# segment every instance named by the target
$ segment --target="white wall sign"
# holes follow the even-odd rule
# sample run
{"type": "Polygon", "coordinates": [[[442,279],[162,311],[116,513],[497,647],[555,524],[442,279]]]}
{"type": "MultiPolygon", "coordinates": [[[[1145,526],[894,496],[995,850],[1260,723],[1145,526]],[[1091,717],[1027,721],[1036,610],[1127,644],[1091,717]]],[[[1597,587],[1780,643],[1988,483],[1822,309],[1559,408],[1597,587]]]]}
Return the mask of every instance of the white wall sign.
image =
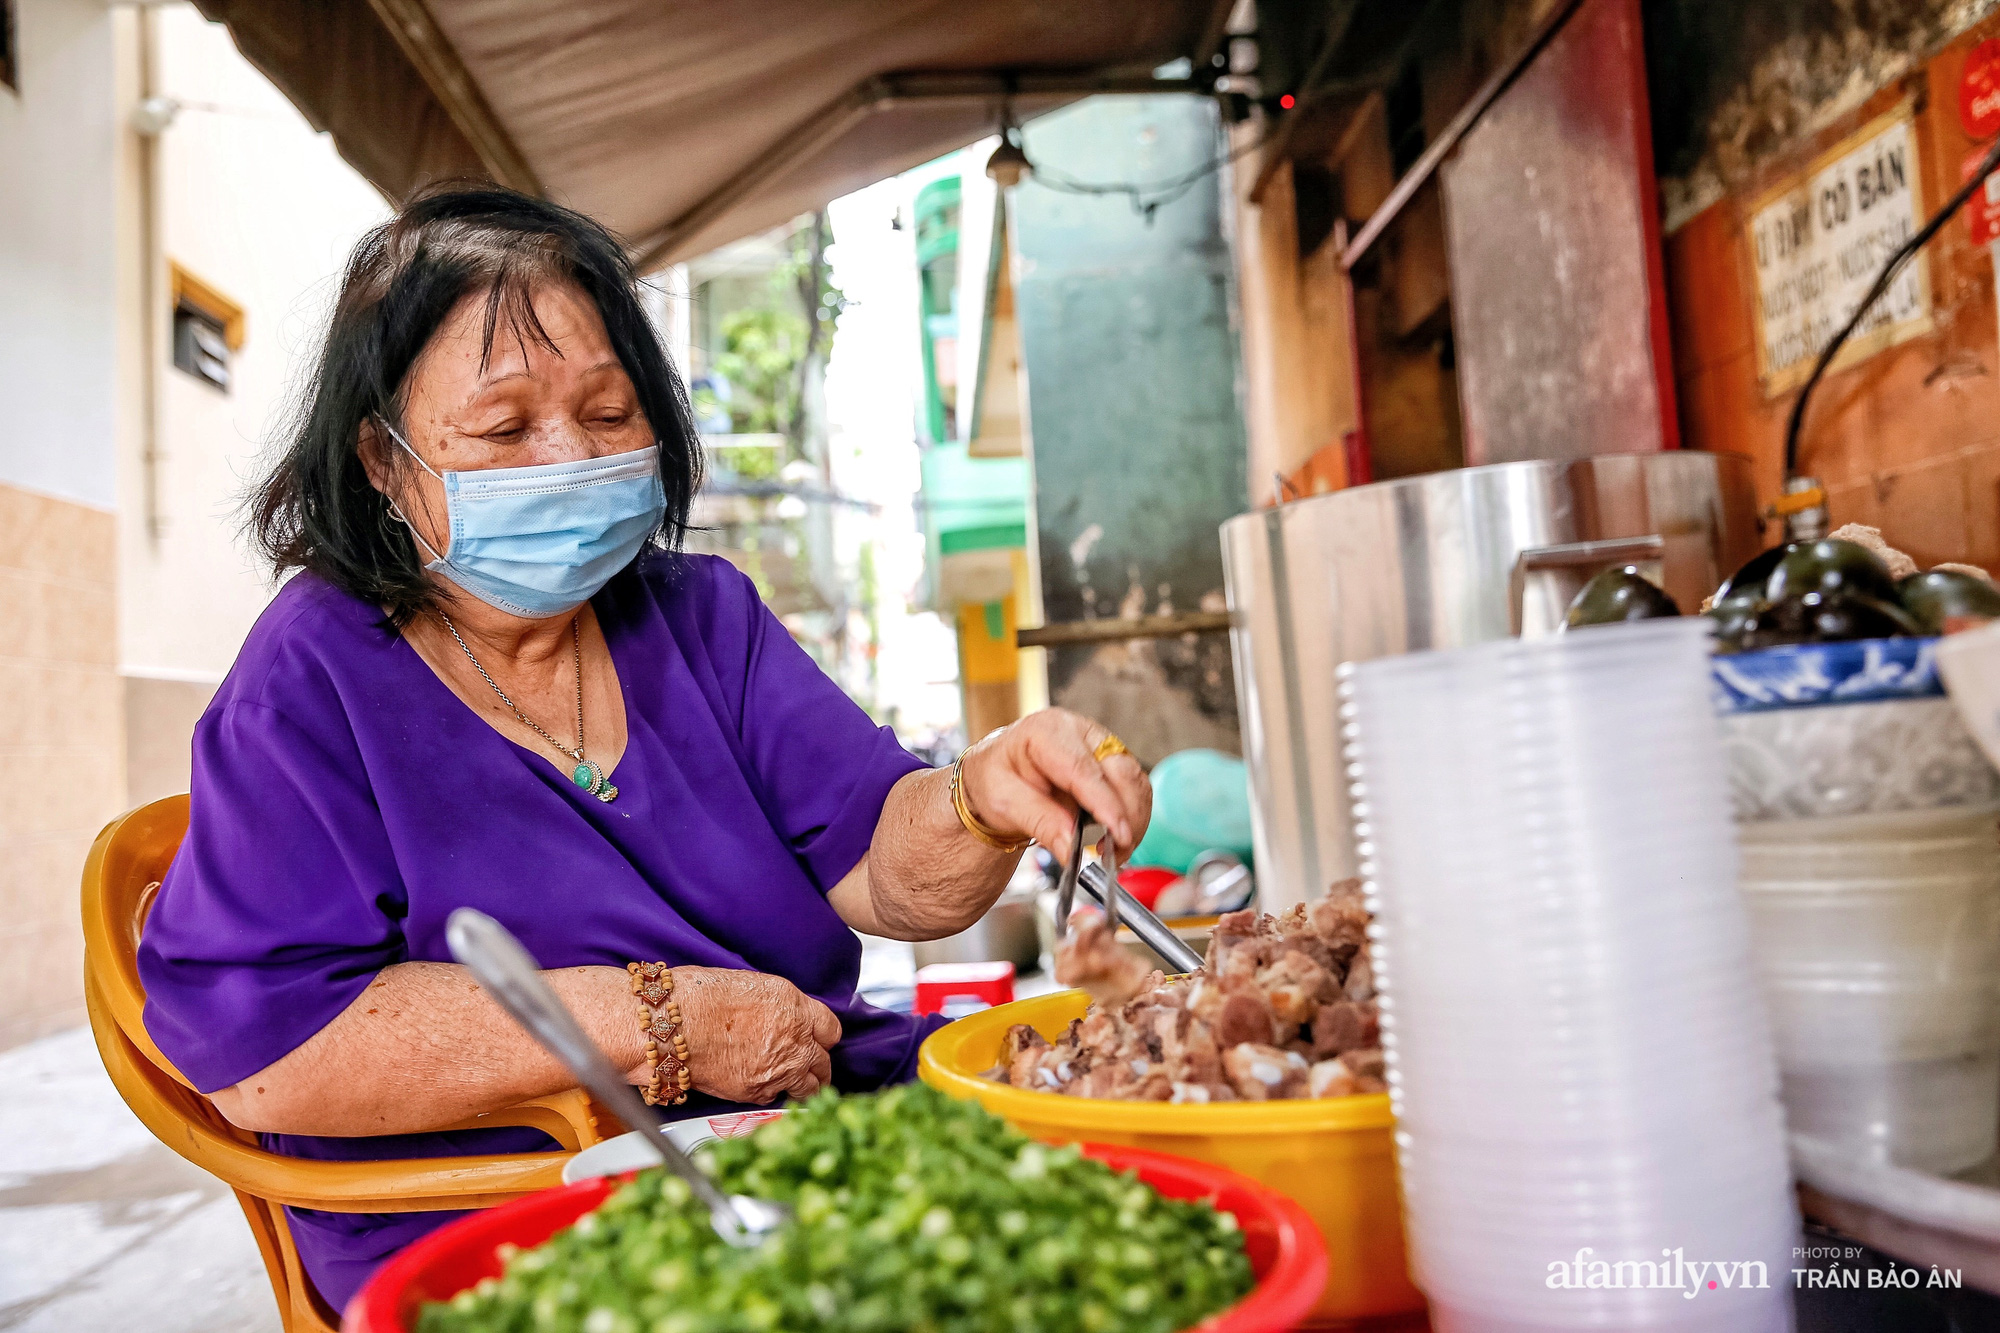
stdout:
{"type": "Polygon", "coordinates": [[[1996,313],[2000,313],[2000,239],[1989,244],[1989,253],[1993,264],[1995,277],[1996,313]]]}
{"type": "MultiPolygon", "coordinates": [[[[1911,109],[1906,106],[1870,124],[1758,202],[1747,229],[1756,281],[1757,351],[1765,393],[1773,397],[1803,382],[1821,350],[1852,313],[1888,256],[1923,224],[1918,155],[1911,109]]],[[[1931,329],[1931,296],[1925,257],[1913,259],[1845,345],[1833,368],[1844,368],[1931,329]]]]}

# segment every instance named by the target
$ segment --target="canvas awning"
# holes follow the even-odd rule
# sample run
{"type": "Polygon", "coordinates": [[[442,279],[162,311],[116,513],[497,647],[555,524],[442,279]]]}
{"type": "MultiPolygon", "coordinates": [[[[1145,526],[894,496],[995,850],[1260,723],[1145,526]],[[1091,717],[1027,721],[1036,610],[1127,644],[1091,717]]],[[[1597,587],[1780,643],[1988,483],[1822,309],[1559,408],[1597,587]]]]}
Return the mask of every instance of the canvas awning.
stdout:
{"type": "Polygon", "coordinates": [[[1183,56],[1200,69],[1220,47],[1231,0],[562,0],[195,0],[205,15],[228,25],[239,47],[390,198],[434,179],[478,174],[582,208],[620,232],[649,266],[688,257],[761,229],[992,132],[1004,96],[1022,119],[1096,91],[1187,90],[1187,80],[1154,80],[1152,71],[1183,56]]]}

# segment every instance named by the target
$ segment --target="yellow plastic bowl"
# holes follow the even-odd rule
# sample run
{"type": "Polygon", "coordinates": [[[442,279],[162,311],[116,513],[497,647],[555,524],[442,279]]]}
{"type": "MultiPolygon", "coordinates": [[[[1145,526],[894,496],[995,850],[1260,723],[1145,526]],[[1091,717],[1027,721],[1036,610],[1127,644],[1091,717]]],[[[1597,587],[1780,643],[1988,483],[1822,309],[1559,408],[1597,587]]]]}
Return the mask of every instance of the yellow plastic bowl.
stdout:
{"type": "Polygon", "coordinates": [[[1140,1147],[1216,1164],[1253,1178],[1299,1202],[1313,1218],[1326,1242],[1330,1275],[1312,1322],[1331,1324],[1418,1311],[1425,1302],[1408,1277],[1388,1097],[1384,1095],[1203,1105],[1097,1100],[1012,1088],[980,1076],[996,1064],[1004,1032],[1024,1022],[1052,1041],[1089,1003],[1083,991],[1068,991],[999,1006],[953,1022],[931,1035],[920,1050],[919,1073],[924,1082],[950,1095],[979,1102],[1029,1136],[1051,1142],[1089,1142],[1140,1147]]]}

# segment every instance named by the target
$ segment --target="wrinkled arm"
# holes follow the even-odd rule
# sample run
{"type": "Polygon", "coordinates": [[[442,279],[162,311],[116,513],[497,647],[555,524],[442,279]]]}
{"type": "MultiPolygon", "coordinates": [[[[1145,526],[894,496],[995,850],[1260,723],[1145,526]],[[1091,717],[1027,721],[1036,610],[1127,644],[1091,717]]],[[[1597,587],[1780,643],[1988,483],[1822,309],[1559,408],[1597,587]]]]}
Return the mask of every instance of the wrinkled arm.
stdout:
{"type": "MultiPolygon", "coordinates": [[[[210,1099],[232,1124],[255,1131],[344,1137],[426,1132],[575,1086],[576,1078],[495,1004],[463,966],[423,962],[387,966],[346,1010],[286,1056],[210,1099]]],[[[742,969],[676,966],[673,987],[695,1089],[724,1100],[765,1104],[787,1096],[806,1098],[831,1082],[831,1048],[841,1039],[840,1023],[828,1008],[781,977],[742,969]]],[[[593,1041],[636,1086],[649,1081],[643,1032],[627,971],[607,965],[547,970],[541,974],[593,1041]]]]}
{"type": "MultiPolygon", "coordinates": [[[[274,1133],[353,1136],[424,1132],[576,1085],[573,1077],[490,999],[462,965],[412,961],[386,967],[350,1006],[300,1046],[253,1076],[210,1096],[219,1111],[239,1128],[274,1133]]],[[[602,1050],[638,1084],[646,1077],[642,1036],[625,970],[597,965],[551,970],[542,975],[602,1050]]]]}
{"type": "Polygon", "coordinates": [[[976,922],[1000,895],[1023,853],[1006,854],[983,845],[964,831],[952,809],[948,793],[949,769],[937,769],[906,775],[891,790],[866,857],[827,895],[835,910],[851,928],[871,936],[914,941],[944,938],[976,922]]]}
{"type": "MultiPolygon", "coordinates": [[[[889,790],[866,857],[829,892],[829,900],[849,926],[866,934],[911,941],[943,938],[975,923],[1003,891],[1022,853],[1005,853],[984,844],[965,829],[952,806],[948,768],[907,774],[889,790]]],[[[1061,858],[1068,855],[1079,805],[1111,829],[1122,853],[1129,852],[1143,834],[1151,815],[1151,786],[1137,762],[1123,753],[1098,762],[1091,750],[1107,732],[1102,726],[1063,709],[1045,709],[990,735],[967,750],[962,765],[964,789],[976,819],[1012,840],[1032,838],[1061,858]]]]}

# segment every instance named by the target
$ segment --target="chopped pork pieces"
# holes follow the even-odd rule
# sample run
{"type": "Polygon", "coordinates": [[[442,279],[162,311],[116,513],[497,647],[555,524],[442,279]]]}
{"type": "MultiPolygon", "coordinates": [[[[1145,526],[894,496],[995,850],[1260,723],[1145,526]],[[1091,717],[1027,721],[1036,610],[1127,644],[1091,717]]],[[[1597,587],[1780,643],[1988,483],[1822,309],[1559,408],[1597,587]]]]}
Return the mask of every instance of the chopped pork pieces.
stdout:
{"type": "Polygon", "coordinates": [[[1244,911],[1222,916],[1213,934],[1203,971],[1173,980],[1149,970],[1115,941],[1100,917],[1080,917],[1057,953],[1057,979],[1090,990],[1094,1005],[1052,1044],[1026,1024],[1009,1029],[993,1077],[1012,1086],[1097,1098],[1195,1103],[1333,1096],[1385,1091],[1377,1007],[1365,931],[1369,921],[1357,881],[1345,881],[1317,902],[1275,917],[1244,911]]]}

